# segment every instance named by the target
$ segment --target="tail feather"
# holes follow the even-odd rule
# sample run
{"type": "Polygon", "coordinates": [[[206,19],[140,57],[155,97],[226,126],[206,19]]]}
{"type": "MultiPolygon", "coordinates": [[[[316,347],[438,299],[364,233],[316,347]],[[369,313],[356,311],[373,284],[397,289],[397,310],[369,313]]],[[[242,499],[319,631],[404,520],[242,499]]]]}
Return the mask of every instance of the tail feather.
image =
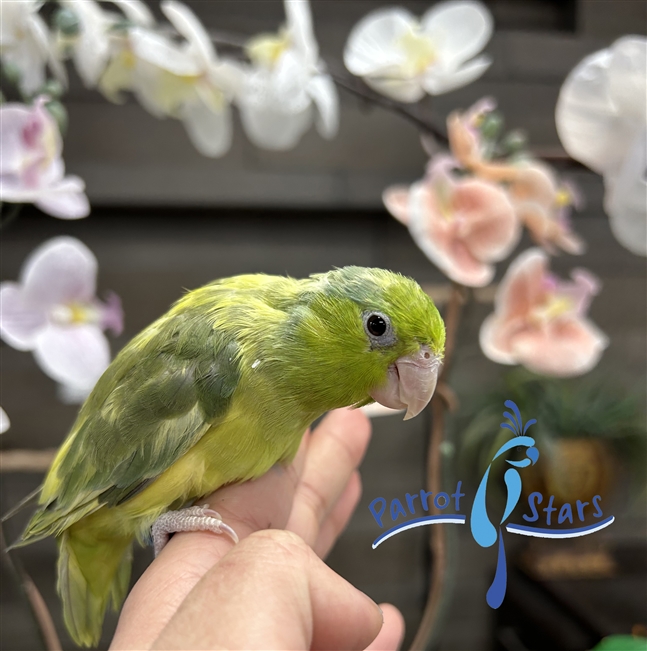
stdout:
{"type": "Polygon", "coordinates": [[[132,557],[132,542],[130,538],[99,539],[94,537],[88,531],[71,529],[63,533],[58,539],[59,547],[58,576],[58,591],[62,601],[64,621],[73,640],[80,646],[96,646],[100,638],[104,616],[110,599],[116,610],[124,600],[128,587],[132,557]]]}
{"type": "Polygon", "coordinates": [[[42,485],[41,485],[21,500],[15,505],[6,513],[1,517],[1,522],[5,522],[14,516],[21,511],[39,497],[42,490],[42,485]]]}
{"type": "Polygon", "coordinates": [[[111,595],[112,607],[115,612],[119,610],[127,595],[130,581],[133,557],[133,550],[132,545],[129,545],[121,560],[120,564],[114,579],[111,585],[111,595]]]}

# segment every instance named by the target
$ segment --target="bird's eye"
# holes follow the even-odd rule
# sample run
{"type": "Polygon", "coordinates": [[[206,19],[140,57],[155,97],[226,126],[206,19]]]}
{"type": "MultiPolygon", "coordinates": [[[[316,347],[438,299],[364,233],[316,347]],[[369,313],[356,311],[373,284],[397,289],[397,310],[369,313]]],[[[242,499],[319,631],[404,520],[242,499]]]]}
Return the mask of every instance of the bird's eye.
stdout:
{"type": "Polygon", "coordinates": [[[366,312],[363,316],[365,330],[373,346],[387,346],[395,342],[395,338],[389,317],[382,313],[378,312],[366,312]]]}
{"type": "Polygon", "coordinates": [[[367,329],[372,336],[378,337],[382,336],[386,332],[387,328],[387,324],[385,320],[381,315],[377,314],[371,314],[367,320],[367,329]]]}

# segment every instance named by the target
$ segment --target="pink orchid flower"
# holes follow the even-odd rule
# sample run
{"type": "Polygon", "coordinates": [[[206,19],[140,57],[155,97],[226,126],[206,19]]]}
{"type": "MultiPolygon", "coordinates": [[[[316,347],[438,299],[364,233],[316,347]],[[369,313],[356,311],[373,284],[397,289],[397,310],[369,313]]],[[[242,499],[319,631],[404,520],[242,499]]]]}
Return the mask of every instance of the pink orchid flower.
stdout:
{"type": "Polygon", "coordinates": [[[123,315],[119,298],[113,293],[104,304],[95,297],[97,269],[97,261],[91,251],[79,241],[70,237],[56,237],[32,252],[23,267],[19,282],[4,282],[0,284],[0,335],[6,343],[19,350],[32,351],[38,364],[45,373],[64,386],[66,394],[79,400],[88,394],[110,362],[110,348],[103,331],[110,330],[116,335],[122,333],[123,315]]]}
{"type": "Polygon", "coordinates": [[[0,139],[2,143],[2,155],[0,159],[0,201],[14,203],[33,203],[48,214],[63,219],[75,219],[86,217],[90,209],[83,182],[78,176],[65,176],[64,164],[61,157],[62,141],[55,121],[45,107],[46,97],[39,97],[32,107],[17,103],[8,103],[0,106],[0,139]]]}
{"type": "Polygon", "coordinates": [[[532,371],[551,376],[574,376],[586,373],[597,364],[603,351],[608,346],[608,338],[585,316],[592,296],[599,292],[600,282],[586,270],[576,269],[571,274],[572,282],[563,282],[549,272],[549,259],[546,253],[536,247],[522,253],[510,266],[498,289],[495,299],[495,311],[483,322],[480,333],[480,345],[485,355],[493,361],[503,364],[522,364],[532,371]]]}
{"type": "Polygon", "coordinates": [[[427,178],[414,184],[409,188],[400,186],[388,188],[383,195],[384,204],[391,214],[407,226],[417,244],[432,262],[454,281],[467,286],[480,287],[489,284],[493,279],[495,271],[493,264],[507,257],[517,244],[520,236],[520,229],[511,204],[506,194],[498,185],[472,178],[464,179],[455,178],[448,172],[448,166],[455,166],[453,159],[436,159],[427,178]]]}
{"type": "Polygon", "coordinates": [[[466,112],[454,112],[448,117],[447,124],[451,152],[461,164],[481,179],[506,185],[518,217],[528,229],[534,241],[551,253],[556,253],[556,249],[561,249],[571,254],[582,254],[586,245],[572,230],[568,217],[571,206],[579,209],[581,200],[574,188],[566,183],[560,183],[554,171],[548,166],[532,158],[513,163],[505,160],[495,161],[489,159],[485,154],[486,149],[478,127],[486,114],[494,109],[496,104],[492,98],[485,98],[478,102],[466,112]]]}

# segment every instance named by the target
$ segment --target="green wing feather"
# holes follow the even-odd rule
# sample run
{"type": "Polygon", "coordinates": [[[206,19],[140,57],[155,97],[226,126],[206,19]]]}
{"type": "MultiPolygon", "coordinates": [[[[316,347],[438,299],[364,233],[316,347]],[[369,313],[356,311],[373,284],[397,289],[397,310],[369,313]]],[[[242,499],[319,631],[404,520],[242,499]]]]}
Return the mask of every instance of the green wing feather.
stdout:
{"type": "Polygon", "coordinates": [[[100,380],[82,409],[69,438],[55,462],[46,481],[41,499],[42,508],[34,516],[18,545],[52,534],[56,535],[78,520],[104,505],[113,506],[130,499],[171,465],[201,438],[203,434],[225,414],[240,376],[238,344],[231,335],[213,327],[213,322],[205,316],[204,310],[178,307],[144,331],[121,352],[100,380]]]}

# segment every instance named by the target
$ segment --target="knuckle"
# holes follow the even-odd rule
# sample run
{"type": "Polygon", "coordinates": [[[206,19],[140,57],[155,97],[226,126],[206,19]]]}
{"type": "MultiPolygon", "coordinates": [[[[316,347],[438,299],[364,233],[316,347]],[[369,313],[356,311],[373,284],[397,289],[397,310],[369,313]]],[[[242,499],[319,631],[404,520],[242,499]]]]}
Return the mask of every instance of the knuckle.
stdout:
{"type": "Polygon", "coordinates": [[[300,557],[307,553],[309,549],[306,543],[295,533],[283,530],[273,529],[269,529],[256,532],[249,536],[248,540],[258,547],[258,550],[264,554],[270,554],[276,559],[280,559],[292,561],[296,557],[300,557]]]}

